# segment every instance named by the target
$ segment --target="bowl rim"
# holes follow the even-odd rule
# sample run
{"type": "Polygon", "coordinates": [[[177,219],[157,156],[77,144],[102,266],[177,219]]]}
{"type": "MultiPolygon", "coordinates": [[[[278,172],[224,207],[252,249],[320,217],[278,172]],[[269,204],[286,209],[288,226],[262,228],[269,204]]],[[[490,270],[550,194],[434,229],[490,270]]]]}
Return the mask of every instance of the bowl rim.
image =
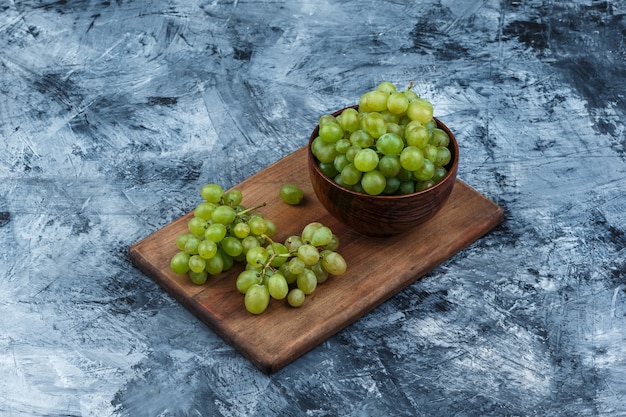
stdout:
{"type": "MultiPolygon", "coordinates": [[[[331,178],[325,175],[320,169],[317,163],[317,159],[313,154],[311,150],[311,144],[316,137],[315,132],[319,130],[319,122],[315,127],[310,135],[307,147],[308,157],[312,163],[310,164],[317,174],[321,178],[332,186],[337,188],[356,198],[372,198],[384,200],[390,200],[399,201],[409,199],[428,194],[437,188],[444,187],[451,176],[455,176],[458,169],[459,157],[459,150],[458,143],[455,136],[445,124],[438,118],[433,116],[433,120],[436,122],[437,126],[447,133],[453,146],[453,158],[447,166],[450,166],[447,173],[439,182],[428,188],[408,194],[390,195],[373,195],[351,190],[337,183],[331,178]]],[[[351,105],[331,113],[335,118],[348,108],[353,108],[358,110],[358,105],[351,105]]]]}

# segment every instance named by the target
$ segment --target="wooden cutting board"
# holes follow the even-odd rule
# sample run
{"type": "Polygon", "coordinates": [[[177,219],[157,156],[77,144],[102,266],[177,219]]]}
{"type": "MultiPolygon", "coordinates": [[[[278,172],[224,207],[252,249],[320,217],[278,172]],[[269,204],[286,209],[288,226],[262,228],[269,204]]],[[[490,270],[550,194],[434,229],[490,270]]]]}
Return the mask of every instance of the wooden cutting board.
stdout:
{"type": "Polygon", "coordinates": [[[264,372],[269,374],[279,370],[361,317],[485,234],[503,221],[504,214],[501,208],[461,181],[457,181],[446,204],[435,217],[422,226],[399,237],[373,238],[363,236],[349,229],[329,215],[316,199],[308,178],[306,151],[303,147],[235,186],[244,194],[243,206],[251,207],[265,202],[266,206],[257,210],[276,223],[278,231],[274,238],[280,242],[290,235],[299,234],[307,223],[318,221],[330,227],[340,239],[339,251],[348,262],[348,271],[340,277],[332,277],[315,290],[298,309],[290,307],[284,301],[273,300],[264,314],[256,316],[245,311],[243,295],[235,289],[235,279],[244,266],[236,264],[230,271],[212,277],[202,286],[192,284],[187,277],[175,274],[169,268],[170,259],[177,251],[175,240],[180,233],[186,232],[190,213],[174,221],[130,247],[129,254],[134,265],[159,284],[177,300],[264,372]],[[299,206],[288,206],[278,196],[279,187],[287,182],[299,185],[305,193],[305,203],[299,206]]]}

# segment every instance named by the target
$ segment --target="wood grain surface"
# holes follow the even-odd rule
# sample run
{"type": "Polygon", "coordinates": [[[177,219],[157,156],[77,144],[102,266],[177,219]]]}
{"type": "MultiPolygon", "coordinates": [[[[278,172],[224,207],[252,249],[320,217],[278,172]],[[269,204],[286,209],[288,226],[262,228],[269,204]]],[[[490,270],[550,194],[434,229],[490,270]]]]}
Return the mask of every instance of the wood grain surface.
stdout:
{"type": "Polygon", "coordinates": [[[265,373],[277,371],[353,322],[409,285],[502,222],[504,217],[503,209],[458,179],[448,201],[442,210],[426,224],[403,235],[389,238],[373,238],[363,236],[349,229],[327,213],[317,200],[311,188],[306,167],[306,148],[303,147],[235,186],[244,194],[243,205],[250,207],[263,203],[267,204],[258,211],[276,223],[278,231],[275,240],[283,240],[290,235],[299,233],[306,224],[317,221],[329,226],[340,239],[339,251],[348,262],[348,271],[340,277],[332,277],[307,298],[303,306],[297,309],[288,306],[285,301],[272,300],[267,311],[257,317],[245,311],[243,296],[235,287],[235,279],[244,266],[236,265],[230,270],[217,276],[210,277],[206,284],[199,286],[191,283],[186,276],[174,274],[169,267],[170,258],[176,253],[175,238],[185,231],[192,212],[176,220],[131,246],[129,252],[134,265],[157,282],[176,299],[265,373]],[[304,190],[305,202],[299,206],[290,206],[281,201],[278,195],[279,186],[286,182],[297,184],[304,190]]]}

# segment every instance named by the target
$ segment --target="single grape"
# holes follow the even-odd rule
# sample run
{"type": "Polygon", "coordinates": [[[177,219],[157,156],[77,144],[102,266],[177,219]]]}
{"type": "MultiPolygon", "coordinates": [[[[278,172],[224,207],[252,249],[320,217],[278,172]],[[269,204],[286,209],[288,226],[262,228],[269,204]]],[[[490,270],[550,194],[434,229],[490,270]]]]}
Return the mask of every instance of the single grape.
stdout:
{"type": "Polygon", "coordinates": [[[317,278],[314,272],[309,268],[305,268],[304,271],[297,276],[296,284],[298,289],[302,290],[305,295],[309,295],[313,293],[317,286],[317,278]]]}
{"type": "Polygon", "coordinates": [[[224,252],[228,255],[232,257],[236,257],[243,253],[243,245],[240,239],[232,236],[226,236],[221,242],[221,247],[224,252]]]}
{"type": "Polygon", "coordinates": [[[200,242],[200,239],[193,235],[192,235],[185,241],[184,252],[185,252],[190,255],[194,255],[198,253],[198,246],[200,242]]]}
{"type": "Polygon", "coordinates": [[[377,85],[376,90],[384,92],[390,95],[396,92],[397,91],[395,85],[391,82],[387,81],[383,81],[377,85]]]}
{"type": "Polygon", "coordinates": [[[206,221],[210,220],[211,218],[211,214],[216,206],[216,204],[205,201],[203,202],[199,203],[194,210],[194,216],[197,217],[201,218],[206,221]]]}
{"type": "Polygon", "coordinates": [[[324,269],[330,274],[336,276],[341,275],[345,273],[347,269],[347,264],[345,260],[342,255],[337,252],[333,251],[324,251],[323,255],[321,258],[321,264],[324,269]]]}
{"type": "Polygon", "coordinates": [[[381,194],[390,195],[395,194],[398,190],[400,186],[401,182],[397,177],[393,177],[391,178],[386,178],[386,184],[385,188],[381,194]]]}
{"type": "Polygon", "coordinates": [[[201,285],[205,283],[206,282],[208,277],[208,274],[205,270],[198,272],[189,271],[188,275],[190,280],[195,284],[197,285],[201,285]]]}
{"type": "Polygon", "coordinates": [[[289,291],[287,298],[288,304],[293,307],[298,307],[302,306],[304,302],[306,297],[303,291],[297,288],[294,288],[289,291]]]}
{"type": "Polygon", "coordinates": [[[266,223],[264,218],[258,216],[254,216],[249,219],[248,224],[250,228],[250,232],[255,235],[259,236],[265,233],[267,229],[267,223],[266,223]]]}
{"type": "Polygon", "coordinates": [[[359,114],[357,110],[353,108],[348,108],[343,110],[339,119],[339,122],[344,131],[353,132],[359,128],[360,124],[360,118],[359,114]]]}
{"type": "Polygon", "coordinates": [[[257,237],[250,235],[241,240],[241,241],[243,248],[243,254],[247,254],[250,249],[256,247],[261,246],[261,244],[257,237]]]}
{"type": "Polygon", "coordinates": [[[236,223],[232,230],[233,235],[239,239],[242,239],[246,237],[250,234],[250,228],[248,224],[244,222],[238,222],[240,223],[236,223]]]}
{"type": "Polygon", "coordinates": [[[450,144],[450,139],[447,133],[443,129],[437,128],[432,129],[431,137],[429,143],[437,147],[446,147],[450,144]]]}
{"type": "Polygon", "coordinates": [[[212,258],[205,261],[206,264],[205,269],[209,274],[213,275],[217,275],[224,271],[224,259],[219,250],[212,258]]]}
{"type": "Polygon", "coordinates": [[[198,254],[201,258],[205,259],[209,259],[213,257],[217,252],[218,248],[216,243],[210,240],[204,239],[199,243],[197,248],[198,254]]]}
{"type": "Polygon", "coordinates": [[[318,166],[323,174],[330,178],[332,178],[338,174],[339,173],[334,166],[334,160],[333,162],[327,163],[320,162],[319,161],[318,166]]]}
{"type": "Polygon", "coordinates": [[[343,137],[344,133],[343,129],[339,123],[327,123],[320,125],[319,132],[319,136],[323,141],[327,143],[334,144],[343,137]]]}
{"type": "Polygon", "coordinates": [[[292,235],[285,239],[284,244],[288,250],[288,252],[293,252],[297,251],[298,247],[302,245],[303,243],[301,236],[296,235],[292,235]]]}
{"type": "Polygon", "coordinates": [[[435,165],[429,160],[425,158],[423,165],[417,170],[413,172],[415,179],[419,181],[425,181],[430,180],[433,176],[435,172],[435,165]]]}
{"type": "Polygon", "coordinates": [[[200,192],[203,199],[208,202],[217,204],[220,203],[222,196],[224,192],[223,188],[217,184],[207,184],[202,187],[200,192]]]}
{"type": "Polygon", "coordinates": [[[340,154],[335,157],[334,163],[335,169],[339,172],[343,170],[350,162],[345,154],[340,154]]]}
{"type": "Polygon", "coordinates": [[[348,185],[354,185],[359,182],[362,176],[362,172],[355,167],[354,163],[350,163],[344,167],[340,174],[342,182],[348,185]]]}
{"type": "Polygon", "coordinates": [[[400,155],[400,161],[402,168],[408,171],[415,171],[419,169],[423,166],[424,162],[424,154],[422,150],[415,146],[406,146],[402,151],[400,155]]]}
{"type": "Polygon", "coordinates": [[[203,219],[199,217],[194,217],[189,220],[188,225],[188,229],[194,236],[198,237],[202,237],[204,234],[207,224],[206,220],[203,219]]]}
{"type": "Polygon", "coordinates": [[[427,127],[423,125],[419,122],[415,120],[413,120],[406,125],[404,133],[405,140],[407,145],[414,146],[423,149],[428,143],[430,139],[430,132],[427,127]]]}
{"type": "Polygon", "coordinates": [[[230,206],[233,207],[240,205],[243,199],[243,195],[241,191],[236,189],[231,189],[224,194],[222,199],[224,203],[225,204],[230,206]]]}
{"type": "Polygon", "coordinates": [[[285,277],[281,274],[277,272],[272,275],[268,280],[268,284],[267,285],[270,296],[275,299],[280,300],[284,299],[288,295],[289,287],[285,277]]]}
{"type": "Polygon", "coordinates": [[[234,220],[236,216],[236,211],[232,207],[224,205],[216,207],[212,214],[211,218],[214,223],[218,223],[226,225],[231,224],[234,220]]]}
{"type": "Polygon", "coordinates": [[[289,260],[288,265],[289,272],[293,274],[297,275],[303,272],[306,266],[304,262],[298,257],[294,257],[289,260]]]}
{"type": "Polygon", "coordinates": [[[263,313],[267,308],[269,304],[270,298],[269,290],[265,285],[259,284],[252,284],[247,290],[245,294],[244,300],[244,304],[247,311],[253,314],[257,315],[263,313]]]}
{"type": "Polygon", "coordinates": [[[361,185],[366,193],[370,195],[378,195],[382,193],[386,186],[386,180],[384,176],[380,171],[376,170],[372,170],[363,174],[361,181],[361,185]]]}
{"type": "Polygon", "coordinates": [[[330,274],[323,268],[320,262],[319,262],[309,268],[314,272],[314,273],[316,277],[318,285],[323,283],[326,282],[330,274]]]}
{"type": "Polygon", "coordinates": [[[328,143],[324,141],[318,136],[312,141],[311,146],[311,150],[312,154],[316,157],[318,161],[326,163],[332,162],[337,154],[334,143],[328,143]]]}
{"type": "Polygon", "coordinates": [[[353,163],[356,169],[362,172],[367,172],[372,170],[377,167],[379,162],[379,158],[377,152],[370,148],[366,148],[360,150],[355,156],[353,163]]]}
{"type": "Polygon", "coordinates": [[[227,233],[227,229],[225,225],[220,223],[211,223],[206,229],[204,235],[204,239],[212,241],[216,243],[220,242],[225,237],[227,233]]]}
{"type": "Polygon", "coordinates": [[[389,94],[383,91],[377,90],[373,90],[365,93],[360,97],[359,104],[359,110],[363,112],[379,112],[383,111],[387,109],[387,102],[389,94]]]}
{"type": "Polygon", "coordinates": [[[186,274],[189,270],[189,261],[190,257],[187,253],[180,251],[175,254],[171,259],[170,263],[170,267],[173,272],[177,274],[186,274]]]}
{"type": "Polygon", "coordinates": [[[414,101],[414,100],[419,98],[418,94],[414,92],[414,91],[410,89],[405,89],[407,90],[402,90],[401,93],[402,93],[408,98],[409,102],[414,101]]]}
{"type": "Polygon", "coordinates": [[[437,146],[437,157],[434,163],[437,166],[446,166],[451,160],[451,153],[449,149],[447,147],[443,146],[439,146],[438,148],[437,146]]]}
{"type": "Polygon", "coordinates": [[[406,95],[400,92],[395,92],[390,95],[387,101],[387,107],[390,112],[396,114],[401,114],[405,113],[408,108],[409,104],[409,100],[406,95]]]}
{"type": "Polygon", "coordinates": [[[352,144],[351,144],[350,140],[346,138],[341,139],[335,143],[335,150],[340,154],[345,154],[352,144]]]}
{"type": "Polygon", "coordinates": [[[435,166],[435,171],[432,178],[431,178],[435,183],[439,182],[447,175],[448,171],[445,167],[441,166],[435,166]]]}
{"type": "Polygon", "coordinates": [[[431,103],[427,100],[422,98],[418,98],[410,102],[407,111],[407,116],[412,120],[416,120],[424,124],[428,123],[432,119],[433,115],[433,107],[431,103]]]}
{"type": "Polygon", "coordinates": [[[385,120],[381,114],[377,112],[373,112],[367,113],[361,118],[361,129],[365,131],[375,139],[379,138],[387,132],[387,124],[385,120]]]}
{"type": "Polygon", "coordinates": [[[282,184],[279,190],[279,195],[282,200],[286,203],[292,205],[297,205],[301,203],[304,197],[303,191],[299,186],[292,184],[282,184]]]}
{"type": "Polygon", "coordinates": [[[263,265],[267,262],[268,258],[268,254],[266,248],[261,246],[257,246],[249,249],[246,254],[246,262],[251,265],[255,266],[256,265],[263,265]]]}
{"type": "MultiPolygon", "coordinates": [[[[354,152],[358,151],[362,148],[367,148],[373,145],[375,141],[374,137],[364,130],[359,129],[352,132],[349,137],[349,140],[351,144],[357,147],[354,152]]],[[[347,149],[344,153],[348,153],[347,149]]]]}
{"type": "Polygon", "coordinates": [[[189,269],[194,272],[198,273],[204,270],[206,265],[206,260],[198,255],[192,255],[189,259],[189,269]]]}
{"type": "Polygon", "coordinates": [[[298,248],[297,257],[303,261],[306,266],[311,266],[319,261],[319,252],[317,248],[311,244],[304,244],[298,248]]]}
{"type": "Polygon", "coordinates": [[[236,288],[241,294],[245,294],[246,292],[252,285],[260,283],[262,281],[260,273],[256,270],[252,269],[248,269],[243,271],[237,276],[236,283],[236,288]]]}
{"type": "Polygon", "coordinates": [[[310,240],[310,244],[317,247],[326,245],[332,242],[333,236],[332,230],[328,226],[323,226],[315,230],[310,240]]]}
{"type": "Polygon", "coordinates": [[[403,139],[399,135],[392,133],[386,133],[379,138],[376,142],[376,147],[378,151],[384,155],[399,155],[404,147],[404,143],[403,139]]]}
{"type": "Polygon", "coordinates": [[[270,266],[277,268],[283,264],[287,262],[288,258],[285,256],[278,256],[281,255],[286,255],[289,251],[285,245],[278,242],[273,242],[267,246],[266,249],[267,250],[269,259],[271,259],[270,266]]]}

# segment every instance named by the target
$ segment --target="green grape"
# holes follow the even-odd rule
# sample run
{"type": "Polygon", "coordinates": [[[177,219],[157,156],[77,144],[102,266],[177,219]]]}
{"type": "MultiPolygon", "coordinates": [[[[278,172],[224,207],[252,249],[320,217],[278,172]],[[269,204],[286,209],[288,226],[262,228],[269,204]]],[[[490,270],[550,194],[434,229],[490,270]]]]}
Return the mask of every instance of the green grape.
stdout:
{"type": "Polygon", "coordinates": [[[292,184],[282,184],[279,190],[279,197],[286,203],[292,205],[297,205],[301,203],[304,197],[303,191],[299,186],[292,184]]]}
{"type": "Polygon", "coordinates": [[[387,124],[385,120],[381,114],[377,112],[372,112],[364,115],[361,119],[361,129],[365,131],[369,134],[375,139],[379,138],[386,133],[387,129],[387,124]]]}
{"type": "Polygon", "coordinates": [[[217,184],[207,184],[202,187],[200,192],[203,199],[208,202],[216,204],[220,203],[222,196],[224,192],[223,188],[217,184]]]}
{"type": "Polygon", "coordinates": [[[357,110],[353,108],[347,108],[340,114],[339,122],[344,131],[353,132],[359,128],[360,124],[360,118],[359,114],[357,110]]]}
{"type": "Polygon", "coordinates": [[[404,136],[405,126],[400,124],[397,122],[388,122],[387,125],[387,133],[393,133],[401,137],[404,136]]]}
{"type": "Polygon", "coordinates": [[[413,180],[413,173],[403,168],[401,168],[401,169],[397,176],[396,176],[401,182],[413,180]]]}
{"type": "Polygon", "coordinates": [[[404,143],[403,139],[399,135],[391,133],[386,133],[379,138],[376,142],[376,147],[378,151],[384,155],[399,155],[404,147],[404,143]]]}
{"type": "Polygon", "coordinates": [[[240,222],[235,224],[235,225],[232,229],[232,233],[236,238],[241,239],[245,238],[246,237],[250,234],[250,228],[248,224],[244,222],[240,222]]]}
{"type": "Polygon", "coordinates": [[[404,133],[405,140],[407,145],[411,146],[415,146],[422,149],[428,144],[430,137],[430,132],[427,127],[426,127],[419,122],[415,120],[413,120],[406,125],[404,133]]]}
{"type": "Polygon", "coordinates": [[[326,282],[330,274],[323,268],[320,262],[319,262],[309,268],[314,272],[314,273],[316,277],[318,285],[323,283],[326,282]]]}
{"type": "Polygon", "coordinates": [[[202,237],[204,234],[207,224],[206,220],[203,219],[199,217],[194,217],[189,220],[188,225],[188,229],[194,236],[198,237],[202,237]]]}
{"type": "Polygon", "coordinates": [[[411,180],[407,180],[409,181],[401,181],[398,191],[398,194],[405,195],[414,193],[416,190],[415,181],[411,180]]]}
{"type": "Polygon", "coordinates": [[[217,243],[223,240],[227,233],[227,229],[225,225],[220,223],[213,223],[209,225],[205,231],[204,238],[207,240],[213,241],[213,242],[217,243]]]}
{"type": "Polygon", "coordinates": [[[252,269],[248,269],[241,272],[237,277],[235,284],[237,289],[241,294],[245,294],[246,292],[252,285],[257,284],[262,281],[260,273],[257,271],[252,269]]]}
{"type": "Polygon", "coordinates": [[[340,154],[345,154],[352,144],[351,144],[350,140],[346,138],[341,139],[335,143],[335,150],[340,154]]]}
{"type": "Polygon", "coordinates": [[[323,225],[323,224],[319,222],[310,222],[303,228],[301,232],[301,236],[300,236],[303,243],[310,243],[315,232],[317,230],[324,226],[323,225]]]}
{"type": "Polygon", "coordinates": [[[272,220],[268,219],[264,219],[266,224],[266,228],[265,235],[271,237],[275,235],[277,231],[277,227],[276,225],[272,220]]]}
{"type": "Polygon", "coordinates": [[[437,149],[437,157],[434,163],[437,166],[444,166],[448,164],[451,160],[451,153],[449,149],[447,147],[443,146],[439,146],[437,149]]]}
{"type": "Polygon", "coordinates": [[[225,252],[222,248],[218,248],[218,251],[216,255],[221,257],[223,266],[222,267],[222,271],[227,271],[231,269],[233,267],[234,263],[234,257],[231,256],[225,252]]]}
{"type": "Polygon", "coordinates": [[[280,255],[284,255],[288,254],[288,250],[286,246],[278,242],[273,242],[267,246],[266,249],[268,253],[268,257],[271,259],[270,266],[277,268],[287,262],[288,258],[285,256],[277,256],[280,255]]]}
{"type": "Polygon", "coordinates": [[[389,94],[383,91],[377,90],[365,92],[360,98],[359,103],[359,110],[362,112],[378,112],[383,111],[387,109],[387,102],[389,94]]]}
{"type": "Polygon", "coordinates": [[[414,91],[409,88],[410,89],[402,90],[401,93],[402,93],[408,98],[409,102],[414,101],[414,100],[419,98],[419,96],[414,91]]]}
{"type": "Polygon", "coordinates": [[[359,182],[363,173],[355,167],[354,163],[350,163],[342,170],[340,174],[342,182],[348,185],[353,185],[359,182]]]}
{"type": "MultiPolygon", "coordinates": [[[[369,133],[361,129],[359,129],[354,131],[350,134],[349,139],[350,143],[356,147],[354,153],[362,148],[367,148],[371,146],[375,143],[375,139],[369,133]]],[[[349,153],[347,149],[345,153],[349,153]]]]}
{"type": "Polygon", "coordinates": [[[204,270],[206,265],[206,260],[198,255],[192,255],[189,259],[189,269],[194,272],[198,273],[204,270]]]}
{"type": "Polygon", "coordinates": [[[200,242],[200,239],[199,239],[193,235],[192,235],[186,240],[184,248],[184,252],[185,252],[190,255],[194,255],[198,253],[198,246],[200,242]]]}
{"type": "Polygon", "coordinates": [[[221,247],[224,252],[228,255],[232,257],[236,257],[243,253],[243,246],[240,239],[232,236],[226,236],[221,242],[221,247]]]}
{"type": "Polygon", "coordinates": [[[443,178],[447,175],[448,171],[445,167],[441,166],[435,166],[435,171],[432,178],[430,179],[436,183],[440,182],[443,178]]]}
{"type": "Polygon", "coordinates": [[[178,235],[176,239],[176,245],[181,251],[184,250],[187,240],[192,236],[194,236],[190,233],[183,233],[179,235],[178,235]]]}
{"type": "Polygon", "coordinates": [[[312,235],[310,240],[310,244],[317,247],[324,246],[332,242],[333,234],[330,228],[326,226],[322,226],[314,231],[312,235]]]}
{"type": "Polygon", "coordinates": [[[305,268],[305,270],[297,276],[296,285],[298,289],[302,290],[305,295],[309,295],[313,293],[317,287],[317,278],[314,272],[309,268],[305,268]]]}
{"type": "Polygon", "coordinates": [[[366,193],[370,195],[378,195],[382,193],[386,186],[386,180],[384,176],[380,171],[376,170],[372,170],[367,172],[363,174],[361,181],[361,185],[366,193]]]}
{"type": "Polygon", "coordinates": [[[289,291],[287,298],[288,304],[293,307],[301,307],[303,304],[305,300],[305,295],[303,291],[297,288],[294,288],[289,291]]]}
{"type": "Polygon", "coordinates": [[[217,207],[216,207],[212,214],[212,222],[216,223],[225,224],[223,225],[231,224],[234,220],[236,216],[236,212],[233,208],[229,206],[222,205],[217,207]]]}
{"type": "Polygon", "coordinates": [[[386,127],[388,133],[389,131],[389,125],[397,124],[400,123],[400,115],[394,114],[387,110],[380,112],[381,115],[386,124],[386,127]]]}
{"type": "Polygon", "coordinates": [[[303,261],[306,266],[311,266],[319,261],[319,252],[317,248],[311,244],[304,244],[298,248],[297,257],[303,261]]]}
{"type": "Polygon", "coordinates": [[[430,180],[426,181],[423,181],[417,182],[416,187],[416,191],[421,191],[429,188],[436,184],[433,182],[435,181],[430,180]]]}
{"type": "Polygon", "coordinates": [[[435,165],[429,160],[425,158],[423,165],[419,169],[414,171],[413,174],[416,180],[421,181],[425,181],[429,180],[433,177],[435,170],[435,165]]]}
{"type": "Polygon", "coordinates": [[[275,273],[270,277],[269,277],[267,286],[270,296],[275,299],[280,300],[284,299],[288,295],[289,287],[285,277],[279,273],[275,273]]]}
{"type": "Polygon", "coordinates": [[[327,143],[334,144],[343,137],[344,133],[343,129],[339,123],[325,123],[322,125],[320,125],[319,132],[319,136],[323,141],[327,143]]]}
{"type": "Polygon", "coordinates": [[[186,274],[189,270],[189,263],[190,255],[184,252],[180,251],[175,254],[171,259],[170,263],[170,267],[173,272],[177,274],[186,274]]]}
{"type": "Polygon", "coordinates": [[[205,266],[205,271],[211,275],[217,275],[224,271],[224,259],[219,250],[215,255],[215,256],[205,261],[206,265],[205,266]]]}
{"type": "Polygon", "coordinates": [[[418,98],[410,102],[406,112],[411,120],[416,120],[424,124],[428,123],[433,117],[433,107],[431,103],[427,100],[422,98],[418,98]]]}
{"type": "Polygon", "coordinates": [[[251,265],[264,265],[268,259],[268,255],[267,251],[264,247],[260,246],[256,246],[249,249],[246,254],[246,262],[251,265]]]}
{"type": "Polygon", "coordinates": [[[366,172],[370,171],[374,169],[378,166],[379,158],[377,152],[370,148],[366,148],[360,150],[355,156],[353,163],[356,169],[362,172],[366,172]]]}
{"type": "Polygon", "coordinates": [[[402,168],[408,171],[415,171],[419,169],[423,166],[424,162],[424,154],[422,150],[415,146],[406,146],[402,151],[400,155],[400,161],[402,168]]]}
{"type": "Polygon", "coordinates": [[[249,219],[248,224],[250,228],[250,232],[255,235],[259,236],[265,233],[267,229],[267,223],[266,223],[264,218],[258,216],[254,216],[249,219]]]}
{"type": "Polygon", "coordinates": [[[393,178],[397,176],[402,168],[400,161],[398,156],[394,155],[384,155],[379,159],[378,170],[387,178],[393,178]]]}
{"type": "Polygon", "coordinates": [[[438,151],[436,146],[429,144],[427,144],[424,148],[423,150],[425,159],[427,159],[434,163],[436,162],[438,154],[438,151]]]}
{"type": "Polygon", "coordinates": [[[296,280],[297,278],[297,274],[293,274],[289,269],[289,265],[287,261],[286,263],[285,263],[279,267],[279,272],[284,276],[286,280],[289,285],[293,284],[296,280]]]}
{"type": "Polygon", "coordinates": [[[288,252],[293,252],[297,251],[298,247],[302,245],[303,243],[301,236],[296,235],[292,235],[285,239],[284,244],[288,250],[288,252]]]}
{"type": "Polygon", "coordinates": [[[381,194],[388,195],[390,195],[395,194],[398,190],[400,186],[401,182],[397,177],[394,177],[390,178],[386,178],[386,184],[385,188],[381,194]]]}
{"type": "Polygon", "coordinates": [[[250,249],[256,247],[260,246],[261,244],[258,239],[254,236],[250,235],[241,240],[241,241],[243,248],[243,254],[247,254],[250,249]]]}
{"type": "Polygon", "coordinates": [[[324,114],[319,118],[318,123],[320,126],[326,123],[338,123],[338,121],[335,116],[334,116],[331,114],[324,114]]]}
{"type": "Polygon", "coordinates": [[[192,283],[197,284],[195,285],[200,285],[204,284],[207,280],[208,276],[207,272],[203,270],[204,271],[197,272],[189,271],[188,276],[192,283]]]}
{"type": "Polygon", "coordinates": [[[376,90],[384,92],[390,95],[396,92],[397,91],[395,85],[391,82],[387,81],[383,81],[377,85],[376,90]]]}
{"type": "Polygon", "coordinates": [[[216,206],[216,204],[205,201],[203,202],[199,203],[194,210],[194,216],[197,217],[201,218],[206,221],[210,220],[211,218],[211,214],[216,206]]]}
{"type": "Polygon", "coordinates": [[[344,167],[351,163],[350,162],[345,154],[340,154],[335,157],[334,164],[335,168],[339,173],[344,167]]]}
{"type": "Polygon", "coordinates": [[[334,143],[328,143],[324,141],[318,136],[312,141],[311,146],[311,150],[312,154],[316,157],[318,161],[326,163],[331,163],[334,159],[337,154],[334,143]]]}
{"type": "Polygon", "coordinates": [[[406,95],[400,92],[393,92],[389,97],[387,101],[387,108],[391,113],[398,114],[402,114],[406,112],[408,108],[409,104],[409,100],[406,95]]]}
{"type": "Polygon", "coordinates": [[[244,304],[247,311],[253,314],[257,315],[263,313],[267,308],[269,304],[270,298],[269,290],[265,285],[259,284],[252,284],[248,289],[245,294],[244,300],[244,304]]]}
{"type": "Polygon", "coordinates": [[[324,269],[330,274],[336,276],[342,275],[346,272],[347,268],[347,264],[345,260],[342,255],[337,252],[333,251],[323,251],[323,255],[321,258],[321,264],[324,269]]]}
{"type": "Polygon", "coordinates": [[[429,143],[437,147],[446,147],[450,144],[450,139],[447,133],[443,129],[437,128],[432,129],[431,137],[429,143]]]}
{"type": "Polygon", "coordinates": [[[236,189],[232,189],[230,190],[224,194],[223,198],[224,204],[234,207],[240,205],[243,199],[243,195],[241,191],[236,189]]]}
{"type": "Polygon", "coordinates": [[[199,256],[205,259],[209,259],[213,257],[217,252],[218,248],[216,243],[210,240],[205,239],[199,242],[197,250],[199,256]]]}
{"type": "Polygon", "coordinates": [[[324,249],[333,250],[333,251],[339,248],[340,242],[339,238],[333,233],[332,237],[330,242],[324,246],[324,249]]]}
{"type": "Polygon", "coordinates": [[[333,162],[327,163],[320,162],[319,161],[318,166],[323,174],[330,178],[332,178],[338,174],[339,173],[334,166],[334,160],[333,162]]]}
{"type": "Polygon", "coordinates": [[[288,265],[288,269],[291,274],[293,274],[297,275],[303,272],[306,266],[304,262],[299,258],[298,257],[294,257],[289,260],[288,265]]]}

